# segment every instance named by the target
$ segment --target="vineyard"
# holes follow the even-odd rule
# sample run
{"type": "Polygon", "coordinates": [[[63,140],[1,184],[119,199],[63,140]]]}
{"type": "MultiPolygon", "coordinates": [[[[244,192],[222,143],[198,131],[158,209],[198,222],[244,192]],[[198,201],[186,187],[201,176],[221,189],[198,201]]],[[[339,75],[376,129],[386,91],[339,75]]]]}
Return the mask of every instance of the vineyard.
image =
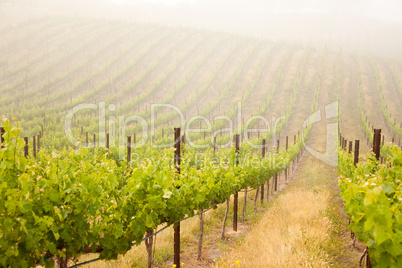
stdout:
{"type": "MultiPolygon", "coordinates": [[[[359,260],[369,267],[402,267],[402,151],[402,62],[396,58],[388,58],[330,47],[268,40],[215,31],[96,19],[70,19],[54,17],[0,25],[0,113],[2,117],[0,159],[0,267],[129,267],[192,267],[190,259],[200,260],[217,240],[226,241],[255,217],[275,207],[289,188],[293,189],[302,169],[315,164],[307,155],[313,156],[329,169],[337,168],[340,194],[353,246],[359,242],[364,249],[359,260]],[[163,243],[156,239],[168,232],[163,243]]],[[[235,255],[227,257],[221,251],[222,258],[197,267],[260,267],[235,255]]],[[[291,263],[278,262],[276,267],[292,267],[291,263]]],[[[308,191],[317,191],[312,184],[308,191]]],[[[329,267],[328,263],[317,266],[329,267]]]]}

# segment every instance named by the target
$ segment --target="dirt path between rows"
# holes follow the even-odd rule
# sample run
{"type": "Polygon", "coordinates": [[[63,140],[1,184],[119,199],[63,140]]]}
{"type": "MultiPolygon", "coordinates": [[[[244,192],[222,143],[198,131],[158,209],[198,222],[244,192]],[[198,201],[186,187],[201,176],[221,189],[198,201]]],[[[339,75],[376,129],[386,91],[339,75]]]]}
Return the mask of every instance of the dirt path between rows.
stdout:
{"type": "MultiPolygon", "coordinates": [[[[213,267],[357,267],[360,255],[364,251],[364,246],[358,242],[353,248],[350,233],[347,229],[348,219],[343,210],[343,204],[339,194],[339,189],[337,185],[337,173],[336,168],[328,165],[315,158],[305,151],[296,171],[291,177],[288,187],[278,194],[272,201],[272,205],[267,210],[262,218],[248,233],[243,240],[237,242],[233,249],[218,260],[213,267]]],[[[318,123],[313,130],[308,145],[322,152],[325,147],[326,132],[325,123],[318,123]]]]}

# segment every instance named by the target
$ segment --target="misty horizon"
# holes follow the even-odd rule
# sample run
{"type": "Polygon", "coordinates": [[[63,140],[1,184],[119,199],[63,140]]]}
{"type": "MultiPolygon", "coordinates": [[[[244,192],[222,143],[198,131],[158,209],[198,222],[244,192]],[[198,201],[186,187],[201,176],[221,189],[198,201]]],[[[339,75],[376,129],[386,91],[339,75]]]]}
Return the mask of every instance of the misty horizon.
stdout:
{"type": "Polygon", "coordinates": [[[307,14],[314,13],[325,13],[344,14],[365,16],[389,21],[402,22],[402,3],[396,0],[386,1],[371,0],[349,1],[336,1],[334,4],[329,1],[247,1],[245,4],[244,1],[212,0],[136,0],[132,1],[124,0],[104,0],[99,3],[110,4],[120,6],[127,6],[135,4],[143,4],[173,6],[185,5],[192,6],[202,6],[206,5],[212,7],[219,5],[231,5],[241,9],[244,12],[273,14],[294,13],[303,13],[307,14]]]}
{"type": "Polygon", "coordinates": [[[384,2],[371,0],[347,1],[297,1],[293,0],[283,1],[233,1],[221,0],[217,1],[183,0],[108,0],[60,1],[39,0],[34,2],[22,1],[18,4],[12,1],[4,1],[0,6],[0,12],[4,20],[8,18],[28,19],[33,17],[54,16],[69,16],[73,19],[79,17],[106,19],[147,23],[156,23],[168,26],[176,26],[226,32],[259,38],[281,41],[308,43],[314,43],[319,46],[328,45],[335,47],[341,47],[347,51],[357,51],[382,54],[386,56],[399,56],[399,49],[402,45],[402,41],[400,37],[402,33],[402,3],[395,1],[388,1],[384,2]]]}

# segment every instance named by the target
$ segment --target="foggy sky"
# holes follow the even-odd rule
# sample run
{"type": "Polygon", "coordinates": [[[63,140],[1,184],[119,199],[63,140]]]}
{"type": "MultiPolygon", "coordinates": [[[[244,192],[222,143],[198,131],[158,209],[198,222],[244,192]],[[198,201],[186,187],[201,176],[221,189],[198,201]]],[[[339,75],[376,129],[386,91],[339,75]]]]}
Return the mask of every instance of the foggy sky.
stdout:
{"type": "Polygon", "coordinates": [[[386,0],[384,1],[376,0],[326,0],[254,0],[250,1],[240,0],[106,0],[106,2],[122,6],[132,3],[136,3],[171,6],[178,5],[192,5],[196,6],[203,5],[208,5],[212,7],[215,5],[226,5],[249,11],[256,11],[270,13],[274,12],[281,13],[314,13],[318,12],[327,13],[352,14],[356,15],[382,19],[392,21],[397,21],[402,22],[402,1],[396,0],[386,0]]]}
{"type": "Polygon", "coordinates": [[[402,38],[402,1],[396,0],[337,0],[203,0],[18,0],[0,0],[0,20],[6,16],[27,19],[36,16],[68,16],[120,20],[147,23],[154,23],[176,27],[176,26],[226,32],[280,41],[284,40],[293,42],[314,43],[320,45],[330,45],[347,49],[401,56],[402,38]]]}

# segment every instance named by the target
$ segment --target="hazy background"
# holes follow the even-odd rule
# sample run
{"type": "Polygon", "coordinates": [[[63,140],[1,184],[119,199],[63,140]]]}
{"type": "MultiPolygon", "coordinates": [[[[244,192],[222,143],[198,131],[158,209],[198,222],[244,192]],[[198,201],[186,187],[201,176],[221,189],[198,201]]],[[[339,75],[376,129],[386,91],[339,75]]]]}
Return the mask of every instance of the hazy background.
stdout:
{"type": "Polygon", "coordinates": [[[15,0],[11,1],[3,0],[0,4],[0,22],[4,23],[8,20],[31,18],[35,16],[63,16],[90,17],[142,22],[151,22],[173,26],[193,27],[211,30],[225,31],[237,34],[247,35],[276,40],[298,41],[308,43],[312,42],[319,45],[326,44],[352,51],[369,52],[399,57],[402,44],[402,1],[392,0],[383,1],[375,0],[334,1],[324,0],[253,0],[249,1],[241,0],[74,0],[67,1],[63,0],[15,0]]]}

